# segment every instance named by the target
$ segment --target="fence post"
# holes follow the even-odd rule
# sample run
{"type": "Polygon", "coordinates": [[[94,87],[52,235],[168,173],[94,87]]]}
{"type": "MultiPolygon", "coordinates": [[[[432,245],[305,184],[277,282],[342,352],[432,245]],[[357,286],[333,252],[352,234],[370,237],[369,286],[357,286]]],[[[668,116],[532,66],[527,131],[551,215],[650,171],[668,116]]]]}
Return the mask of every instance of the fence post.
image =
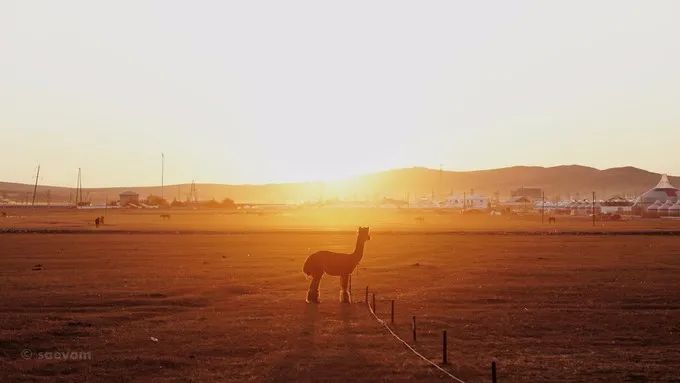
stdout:
{"type": "Polygon", "coordinates": [[[412,316],[412,332],[413,342],[415,343],[417,338],[416,337],[416,316],[412,316]]]}
{"type": "Polygon", "coordinates": [[[497,383],[496,363],[497,362],[493,361],[492,360],[491,369],[492,383],[497,383]]]}
{"type": "Polygon", "coordinates": [[[372,309],[375,314],[376,311],[376,304],[375,293],[373,293],[372,296],[372,309]]]}
{"type": "Polygon", "coordinates": [[[442,339],[442,364],[444,364],[444,365],[448,364],[447,355],[447,330],[443,330],[442,339]]]}
{"type": "Polygon", "coordinates": [[[391,323],[394,324],[394,300],[391,300],[391,323]]]}

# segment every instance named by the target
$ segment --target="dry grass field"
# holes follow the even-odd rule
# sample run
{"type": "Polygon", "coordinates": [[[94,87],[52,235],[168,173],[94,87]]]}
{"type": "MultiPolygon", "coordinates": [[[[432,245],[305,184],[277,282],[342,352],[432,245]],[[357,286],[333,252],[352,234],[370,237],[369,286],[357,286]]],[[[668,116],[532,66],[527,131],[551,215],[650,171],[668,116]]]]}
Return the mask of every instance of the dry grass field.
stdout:
{"type": "Polygon", "coordinates": [[[587,218],[558,218],[557,225],[542,225],[537,217],[464,216],[423,211],[304,209],[262,213],[171,211],[171,220],[161,220],[157,211],[108,211],[105,225],[96,229],[91,220],[104,211],[89,211],[12,209],[0,222],[0,382],[237,382],[348,381],[445,382],[445,377],[410,353],[370,316],[363,302],[365,285],[377,293],[377,314],[389,319],[389,300],[396,300],[396,332],[410,341],[410,316],[418,317],[418,350],[434,361],[441,361],[441,330],[449,331],[449,365],[444,367],[467,382],[489,382],[489,362],[497,360],[500,382],[680,382],[680,236],[635,233],[680,230],[679,221],[649,220],[598,223],[595,229],[587,218]],[[371,225],[372,237],[353,283],[355,305],[338,304],[339,279],[324,276],[320,306],[303,302],[308,283],[300,269],[307,255],[318,249],[352,251],[358,225],[371,225]],[[76,360],[61,360],[48,353],[85,352],[76,360]]]}

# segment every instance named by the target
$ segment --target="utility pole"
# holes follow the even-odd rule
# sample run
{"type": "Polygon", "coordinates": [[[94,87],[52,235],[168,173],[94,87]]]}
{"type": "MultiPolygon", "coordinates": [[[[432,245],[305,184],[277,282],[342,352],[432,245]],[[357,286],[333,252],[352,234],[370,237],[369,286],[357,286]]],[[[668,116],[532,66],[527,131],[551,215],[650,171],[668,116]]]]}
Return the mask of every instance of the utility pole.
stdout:
{"type": "Polygon", "coordinates": [[[545,203],[545,193],[546,192],[542,191],[542,205],[541,216],[541,220],[542,224],[544,223],[544,219],[545,203]]]}
{"type": "Polygon", "coordinates": [[[194,203],[196,203],[198,199],[197,194],[195,183],[195,180],[192,180],[192,182],[190,192],[190,201],[194,203]]]}
{"type": "Polygon", "coordinates": [[[164,153],[161,153],[162,159],[162,163],[161,182],[161,199],[164,199],[164,160],[164,153]]]}
{"type": "Polygon", "coordinates": [[[439,195],[441,192],[442,181],[443,169],[442,170],[443,165],[441,164],[440,163],[439,170],[439,177],[437,189],[437,194],[439,195]]]}
{"type": "Polygon", "coordinates": [[[77,188],[76,192],[75,205],[77,207],[79,206],[82,201],[82,189],[81,172],[81,168],[78,168],[77,188]]]}
{"type": "Polygon", "coordinates": [[[592,195],[592,225],[595,226],[595,193],[593,190],[592,195]]]}
{"type": "Polygon", "coordinates": [[[78,206],[78,199],[80,184],[80,168],[78,168],[78,172],[75,196],[75,198],[74,202],[76,207],[78,206]]]}
{"type": "Polygon", "coordinates": [[[35,204],[36,195],[38,182],[40,170],[40,165],[38,165],[34,187],[32,201],[32,206],[36,205],[35,204]]]}

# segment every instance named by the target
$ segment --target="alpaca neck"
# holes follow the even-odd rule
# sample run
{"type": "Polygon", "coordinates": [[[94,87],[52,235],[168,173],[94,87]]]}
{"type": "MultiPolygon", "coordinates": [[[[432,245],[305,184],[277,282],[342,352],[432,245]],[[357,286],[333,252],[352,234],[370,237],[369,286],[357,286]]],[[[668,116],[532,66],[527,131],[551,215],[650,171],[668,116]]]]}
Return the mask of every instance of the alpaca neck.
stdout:
{"type": "Polygon", "coordinates": [[[356,263],[358,264],[362,258],[363,257],[365,240],[363,240],[359,238],[357,238],[356,246],[353,255],[356,263]]]}

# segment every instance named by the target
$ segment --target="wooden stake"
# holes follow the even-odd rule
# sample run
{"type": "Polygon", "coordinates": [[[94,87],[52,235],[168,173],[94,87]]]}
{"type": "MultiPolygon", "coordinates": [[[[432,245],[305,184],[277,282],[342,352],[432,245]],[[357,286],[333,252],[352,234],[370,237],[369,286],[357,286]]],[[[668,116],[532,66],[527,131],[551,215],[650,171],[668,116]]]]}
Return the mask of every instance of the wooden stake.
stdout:
{"type": "Polygon", "coordinates": [[[416,317],[414,316],[412,316],[412,332],[413,342],[415,343],[417,339],[416,336],[416,317]]]}
{"type": "Polygon", "coordinates": [[[394,300],[391,300],[391,323],[394,324],[394,300]]]}
{"type": "Polygon", "coordinates": [[[448,364],[447,355],[448,351],[447,350],[447,330],[443,330],[442,337],[442,364],[448,364]]]}

